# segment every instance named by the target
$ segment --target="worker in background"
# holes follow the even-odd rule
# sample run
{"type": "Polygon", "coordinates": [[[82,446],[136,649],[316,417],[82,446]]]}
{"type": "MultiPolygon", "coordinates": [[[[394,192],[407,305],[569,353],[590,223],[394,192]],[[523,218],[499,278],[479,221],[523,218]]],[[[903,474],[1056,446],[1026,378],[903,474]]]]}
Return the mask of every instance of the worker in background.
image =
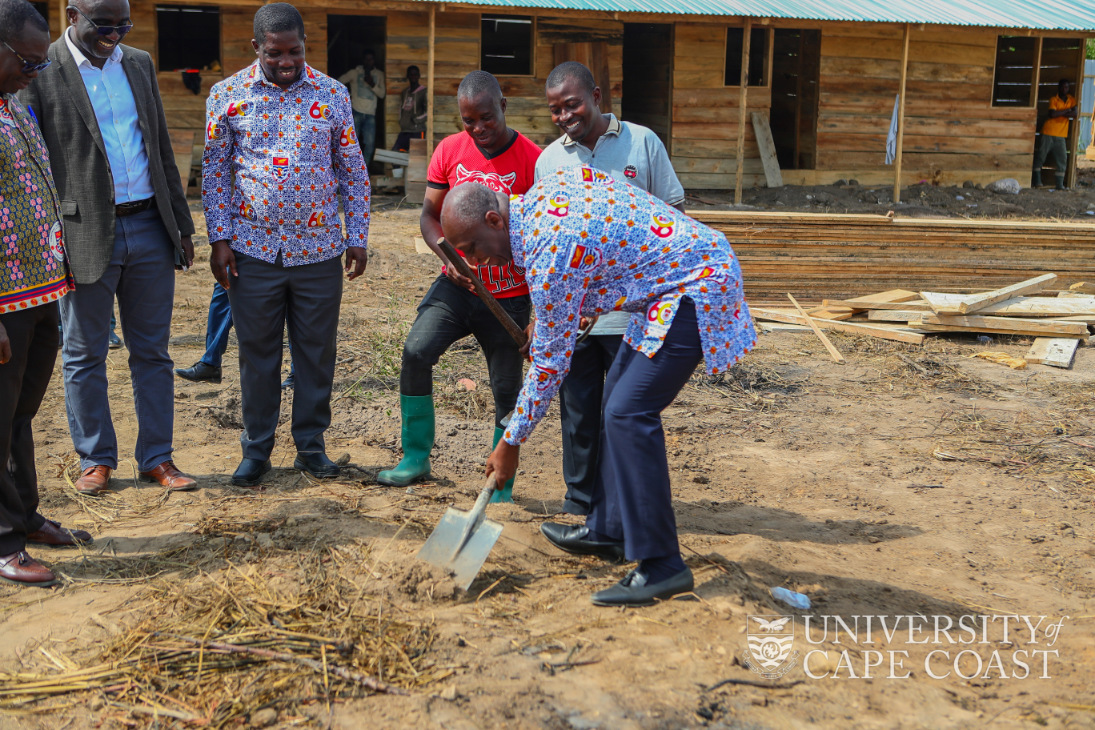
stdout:
{"type": "Polygon", "coordinates": [[[1065,190],[1064,181],[1067,165],[1067,139],[1070,120],[1076,119],[1078,109],[1075,97],[1070,94],[1071,84],[1069,80],[1063,78],[1059,81],[1057,94],[1049,99],[1049,115],[1043,125],[1034,158],[1032,187],[1042,186],[1041,170],[1047,158],[1051,156],[1055,170],[1056,190],[1065,190]]]}

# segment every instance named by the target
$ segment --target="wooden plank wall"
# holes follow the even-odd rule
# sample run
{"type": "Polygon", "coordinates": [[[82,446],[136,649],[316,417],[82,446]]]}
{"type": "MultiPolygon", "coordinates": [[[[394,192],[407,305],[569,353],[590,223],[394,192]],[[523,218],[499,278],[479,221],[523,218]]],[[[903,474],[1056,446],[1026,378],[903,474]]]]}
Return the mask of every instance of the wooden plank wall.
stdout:
{"type": "MultiPolygon", "coordinates": [[[[503,92],[507,98],[507,124],[543,146],[560,136],[558,130],[551,122],[544,98],[544,83],[553,66],[555,43],[609,42],[609,64],[613,105],[622,97],[622,22],[592,19],[569,20],[540,16],[536,20],[534,59],[534,75],[499,77],[503,92]]],[[[460,82],[466,74],[480,67],[480,13],[438,11],[436,23],[435,56],[435,133],[438,140],[444,136],[462,131],[455,96],[460,82]]],[[[387,70],[393,103],[386,105],[388,146],[392,145],[398,132],[398,94],[406,84],[401,80],[408,65],[418,65],[425,84],[428,49],[425,30],[428,26],[428,12],[389,11],[388,20],[387,70]]]]}
{"type": "MultiPolygon", "coordinates": [[[[678,176],[685,188],[733,189],[736,167],[739,88],[724,86],[727,24],[676,23],[673,64],[673,99],[670,154],[678,176]]],[[[766,184],[752,123],[746,123],[744,183],[746,187],[766,184]]],[[[749,88],[747,95],[748,110],[768,112],[771,105],[771,88],[758,86],[749,88]]]]}
{"type": "MultiPolygon", "coordinates": [[[[966,180],[985,183],[1005,176],[1028,180],[1034,141],[1035,114],[1033,109],[993,107],[991,103],[997,32],[991,29],[955,29],[928,26],[912,29],[905,110],[903,185],[923,181],[944,184],[960,184],[966,180]]],[[[902,27],[895,24],[829,24],[822,29],[822,44],[817,171],[785,174],[785,182],[822,183],[852,177],[864,184],[884,184],[893,182],[893,168],[884,164],[886,140],[901,72],[902,27]]]]}
{"type": "MultiPolygon", "coordinates": [[[[1033,152],[1036,109],[991,107],[997,30],[924,26],[912,28],[906,114],[903,184],[921,181],[955,184],[968,180],[985,183],[1009,175],[1027,181],[1033,152]]],[[[813,23],[822,30],[817,143],[817,170],[783,170],[785,184],[821,184],[852,178],[869,185],[892,184],[893,168],[883,164],[886,137],[900,74],[902,27],[896,24],[813,23]]],[[[674,24],[670,155],[686,188],[733,189],[739,88],[724,85],[726,29],[739,23],[690,22],[674,24]]],[[[527,9],[535,18],[534,75],[500,78],[509,103],[508,123],[543,146],[558,137],[544,103],[543,85],[554,63],[556,46],[597,42],[608,44],[611,107],[618,112],[623,96],[623,22],[606,17],[564,17],[527,9]]],[[[411,5],[359,6],[355,0],[331,0],[331,7],[300,7],[306,23],[309,64],[326,71],[327,13],[358,12],[387,15],[386,71],[393,103],[386,104],[388,147],[398,132],[398,96],[407,64],[417,64],[426,78],[428,13],[411,5]]],[[[455,102],[456,88],[465,74],[479,67],[480,12],[437,10],[435,121],[438,138],[461,130],[455,102]]],[[[171,127],[198,132],[196,153],[202,147],[205,95],[222,74],[203,72],[201,94],[186,91],[176,71],[157,75],[171,127]]],[[[261,3],[238,0],[220,7],[223,74],[231,74],[255,60],[250,44],[253,13],[261,3]]],[[[156,55],[155,2],[134,0],[131,6],[135,27],[126,42],[156,55]]],[[[765,180],[751,123],[745,130],[745,185],[763,185],[765,180]]],[[[771,86],[750,87],[747,111],[771,112],[771,86]]],[[[803,22],[773,20],[770,27],[807,27],[803,22]]],[[[51,25],[60,33],[60,17],[51,11],[51,25]]]]}

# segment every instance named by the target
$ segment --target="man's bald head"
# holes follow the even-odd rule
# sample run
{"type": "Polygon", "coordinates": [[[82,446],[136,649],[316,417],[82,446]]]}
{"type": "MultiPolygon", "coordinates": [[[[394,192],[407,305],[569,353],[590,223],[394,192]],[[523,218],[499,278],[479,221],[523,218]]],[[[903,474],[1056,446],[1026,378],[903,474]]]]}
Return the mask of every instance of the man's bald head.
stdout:
{"type": "Polygon", "coordinates": [[[512,258],[509,247],[509,214],[508,197],[478,183],[470,182],[458,186],[449,191],[444,200],[440,221],[445,238],[474,263],[502,263],[512,258]]]}

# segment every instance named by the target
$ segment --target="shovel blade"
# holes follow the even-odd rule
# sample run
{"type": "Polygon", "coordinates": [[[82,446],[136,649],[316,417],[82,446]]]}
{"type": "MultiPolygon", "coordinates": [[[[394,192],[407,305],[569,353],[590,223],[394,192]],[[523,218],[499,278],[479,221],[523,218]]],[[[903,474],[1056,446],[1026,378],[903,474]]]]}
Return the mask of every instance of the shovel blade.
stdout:
{"type": "Polygon", "coordinates": [[[462,548],[455,555],[466,527],[472,519],[471,512],[448,508],[438,525],[417,555],[418,559],[453,572],[455,583],[464,591],[473,582],[502,531],[502,524],[486,518],[471,534],[462,548]]]}

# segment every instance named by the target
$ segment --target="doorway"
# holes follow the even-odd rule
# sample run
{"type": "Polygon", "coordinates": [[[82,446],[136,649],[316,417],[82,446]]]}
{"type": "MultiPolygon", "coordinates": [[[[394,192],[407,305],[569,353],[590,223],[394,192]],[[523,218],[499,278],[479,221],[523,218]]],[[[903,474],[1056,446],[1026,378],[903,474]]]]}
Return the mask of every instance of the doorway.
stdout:
{"type": "MultiPolygon", "coordinates": [[[[346,72],[361,64],[365,50],[372,50],[376,67],[385,72],[385,85],[387,94],[391,93],[393,82],[397,91],[401,87],[398,77],[393,79],[385,67],[386,55],[386,18],[382,16],[350,15],[327,15],[328,37],[328,75],[337,79],[346,72]]],[[[377,101],[376,120],[375,148],[383,148],[386,137],[385,120],[385,105],[388,99],[388,95],[377,101]]],[[[370,171],[375,163],[370,163],[370,171]]]]}
{"type": "Polygon", "coordinates": [[[821,31],[814,30],[774,29],[773,48],[770,125],[780,169],[816,169],[821,31]]]}
{"type": "Polygon", "coordinates": [[[623,50],[621,119],[652,129],[669,151],[672,101],[671,84],[672,52],[672,26],[668,24],[638,23],[625,23],[623,50]]]}

